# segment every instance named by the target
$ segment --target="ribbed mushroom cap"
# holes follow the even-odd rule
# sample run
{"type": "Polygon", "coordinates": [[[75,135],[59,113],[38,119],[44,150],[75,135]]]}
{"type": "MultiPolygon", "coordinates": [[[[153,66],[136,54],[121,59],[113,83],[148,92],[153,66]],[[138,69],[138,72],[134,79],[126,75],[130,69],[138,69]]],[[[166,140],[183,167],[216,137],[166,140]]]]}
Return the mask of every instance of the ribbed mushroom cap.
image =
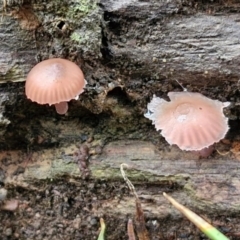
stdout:
{"type": "Polygon", "coordinates": [[[157,130],[162,130],[161,134],[165,137],[169,144],[176,144],[181,150],[197,151],[207,147],[224,138],[229,128],[228,125],[228,120],[223,113],[223,108],[228,106],[230,102],[223,103],[217,100],[210,99],[198,93],[184,92],[169,92],[168,95],[171,101],[169,103],[163,99],[153,96],[152,100],[148,105],[148,111],[144,116],[152,120],[157,130]]]}
{"type": "Polygon", "coordinates": [[[62,102],[67,102],[74,98],[84,91],[84,88],[87,82],[84,80],[84,76],[80,68],[74,63],[70,61],[64,59],[56,58],[53,59],[49,59],[41,62],[32,68],[27,77],[25,88],[25,92],[28,98],[40,104],[48,104],[50,105],[62,102]]]}

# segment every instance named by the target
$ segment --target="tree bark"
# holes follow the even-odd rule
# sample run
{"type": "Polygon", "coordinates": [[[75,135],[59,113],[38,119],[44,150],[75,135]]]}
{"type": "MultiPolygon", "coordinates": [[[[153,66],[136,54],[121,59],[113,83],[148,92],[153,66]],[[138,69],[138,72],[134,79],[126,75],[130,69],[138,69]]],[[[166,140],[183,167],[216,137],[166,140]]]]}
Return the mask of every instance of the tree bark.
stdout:
{"type": "MultiPolygon", "coordinates": [[[[121,162],[130,165],[126,172],[135,185],[147,217],[147,222],[152,239],[171,239],[174,235],[191,231],[190,235],[200,239],[191,226],[191,230],[185,230],[185,221],[169,204],[162,196],[163,191],[168,192],[180,202],[199,213],[209,216],[217,226],[223,227],[230,238],[234,240],[239,230],[239,207],[240,181],[238,141],[239,109],[240,50],[239,39],[240,35],[239,18],[240,4],[236,1],[180,1],[176,0],[162,1],[113,0],[55,1],[11,1],[3,0],[2,5],[0,31],[1,40],[0,49],[0,107],[1,111],[0,126],[1,141],[0,180],[15,198],[17,195],[22,202],[23,196],[15,192],[18,187],[41,193],[43,186],[49,183],[53,188],[58,185],[55,181],[61,181],[78,186],[80,177],[87,167],[90,172],[90,182],[106,182],[121,187],[115,199],[107,188],[102,190],[110,198],[100,201],[101,207],[89,211],[93,215],[118,220],[123,224],[127,215],[134,215],[135,202],[133,197],[126,187],[119,170],[121,162]],[[216,145],[217,151],[207,159],[201,159],[193,153],[180,151],[177,147],[168,145],[164,139],[144,116],[147,104],[154,94],[166,99],[168,91],[182,91],[181,87],[176,80],[190,91],[202,93],[208,97],[222,101],[231,101],[232,105],[224,112],[230,120],[231,129],[223,142],[216,145]],[[24,93],[24,83],[27,74],[36,63],[52,57],[62,57],[76,62],[82,69],[88,82],[86,89],[79,99],[71,101],[68,114],[64,116],[58,116],[53,107],[34,103],[27,99],[24,93]],[[87,144],[89,151],[89,165],[81,161],[82,152],[78,149],[87,144]],[[162,227],[158,227],[153,231],[155,218],[162,227]],[[221,220],[215,221],[220,216],[221,220]]],[[[121,233],[120,226],[109,225],[108,239],[125,239],[121,233]]],[[[92,239],[96,236],[97,225],[95,231],[85,235],[85,239],[92,239]]]]}

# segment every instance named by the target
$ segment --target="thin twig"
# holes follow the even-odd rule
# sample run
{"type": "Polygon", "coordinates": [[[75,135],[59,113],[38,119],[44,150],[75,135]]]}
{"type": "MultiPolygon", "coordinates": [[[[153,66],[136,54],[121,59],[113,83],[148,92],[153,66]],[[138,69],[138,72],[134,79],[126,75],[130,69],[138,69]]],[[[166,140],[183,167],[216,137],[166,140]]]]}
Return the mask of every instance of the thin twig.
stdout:
{"type": "Polygon", "coordinates": [[[219,154],[223,156],[224,156],[230,153],[230,151],[228,151],[224,153],[220,152],[216,147],[216,150],[218,153],[219,154]]]}
{"type": "Polygon", "coordinates": [[[138,196],[135,190],[135,188],[133,184],[131,182],[126,176],[124,169],[124,167],[128,168],[129,166],[127,164],[123,163],[120,165],[120,169],[122,176],[129,188],[131,190],[137,200],[138,198],[138,196]]]}
{"type": "MultiPolygon", "coordinates": [[[[128,167],[128,165],[124,163],[120,165],[120,170],[123,178],[127,184],[130,190],[131,190],[135,197],[136,209],[135,221],[136,225],[136,232],[139,240],[150,240],[149,234],[146,228],[145,223],[144,215],[143,210],[141,206],[141,203],[135,190],[134,186],[131,182],[127,177],[124,171],[124,167],[128,167]]],[[[129,239],[131,240],[130,237],[129,239]]]]}
{"type": "Polygon", "coordinates": [[[129,218],[127,226],[127,231],[129,239],[130,240],[136,240],[134,232],[133,222],[131,218],[130,220],[129,218]]]}

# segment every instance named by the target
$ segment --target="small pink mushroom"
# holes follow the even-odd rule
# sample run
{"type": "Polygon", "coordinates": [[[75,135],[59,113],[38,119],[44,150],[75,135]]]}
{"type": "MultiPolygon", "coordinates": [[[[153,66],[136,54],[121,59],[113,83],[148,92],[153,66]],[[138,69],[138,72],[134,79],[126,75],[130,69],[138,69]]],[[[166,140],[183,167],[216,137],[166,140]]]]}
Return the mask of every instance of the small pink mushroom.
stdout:
{"type": "Polygon", "coordinates": [[[80,68],[74,63],[68,60],[58,58],[54,58],[43,61],[34,66],[29,73],[26,80],[25,91],[27,98],[40,104],[44,104],[55,105],[56,111],[60,114],[65,114],[68,109],[68,104],[67,102],[75,98],[84,91],[84,88],[87,82],[85,81],[84,76],[80,68]]]}
{"type": "Polygon", "coordinates": [[[200,151],[199,153],[203,156],[209,155],[213,149],[213,147],[208,147],[224,138],[229,128],[228,124],[228,120],[223,113],[223,108],[228,106],[231,103],[227,102],[223,103],[217,100],[210,99],[198,93],[185,92],[169,92],[168,95],[171,101],[169,103],[163,99],[153,96],[152,100],[148,105],[148,112],[144,115],[153,122],[157,130],[161,130],[161,134],[166,139],[169,144],[176,144],[180,149],[190,151],[200,151]]]}

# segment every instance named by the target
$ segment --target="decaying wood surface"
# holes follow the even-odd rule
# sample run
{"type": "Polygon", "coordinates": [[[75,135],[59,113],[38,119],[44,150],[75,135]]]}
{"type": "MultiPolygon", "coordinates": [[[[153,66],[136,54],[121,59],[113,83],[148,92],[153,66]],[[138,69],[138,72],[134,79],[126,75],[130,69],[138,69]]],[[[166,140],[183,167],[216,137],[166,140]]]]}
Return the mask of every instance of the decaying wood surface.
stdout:
{"type": "MultiPolygon", "coordinates": [[[[126,172],[135,185],[143,206],[148,216],[155,216],[164,219],[170,216],[178,220],[179,215],[162,196],[162,191],[167,191],[180,202],[197,211],[215,216],[238,215],[240,210],[239,128],[240,30],[240,1],[189,1],[181,0],[157,1],[119,0],[51,1],[14,1],[2,0],[0,28],[0,135],[0,168],[5,174],[0,176],[0,180],[9,187],[19,186],[37,191],[34,183],[62,178],[68,175],[68,181],[73,182],[80,177],[81,173],[74,159],[74,154],[81,144],[87,144],[90,150],[89,169],[93,180],[105,179],[110,182],[123,182],[119,169],[121,163],[127,163],[131,168],[126,172]],[[200,159],[192,153],[185,153],[174,147],[170,147],[143,115],[150,98],[154,94],[166,98],[168,91],[182,91],[176,80],[180,81],[190,91],[195,91],[221,101],[231,101],[232,105],[225,112],[229,118],[231,130],[227,136],[227,142],[219,144],[221,150],[227,144],[226,155],[216,153],[208,159],[200,159]],[[26,99],[24,92],[24,81],[29,70],[38,62],[53,57],[62,57],[75,61],[82,69],[89,84],[79,100],[70,102],[70,110],[66,116],[58,116],[52,107],[39,105],[26,99]]],[[[98,213],[116,213],[122,217],[135,211],[135,201],[131,194],[119,200],[114,198],[103,203],[98,213]]]]}
{"type": "MultiPolygon", "coordinates": [[[[155,185],[152,193],[151,187],[146,189],[140,185],[141,193],[141,197],[153,201],[146,207],[150,212],[156,215],[160,213],[165,216],[169,213],[168,204],[162,197],[162,191],[168,188],[182,203],[186,203],[192,207],[214,213],[216,209],[224,215],[239,212],[239,207],[240,183],[239,160],[226,158],[218,159],[186,159],[195,156],[188,152],[183,156],[179,150],[178,154],[178,159],[165,159],[152,143],[145,141],[139,141],[130,140],[126,141],[118,141],[107,144],[103,149],[101,155],[91,155],[89,168],[93,179],[105,179],[109,181],[123,181],[120,171],[120,165],[124,163],[128,164],[130,168],[126,172],[131,180],[136,183],[155,185]]],[[[31,182],[38,180],[43,180],[54,179],[63,176],[80,177],[82,172],[74,161],[74,154],[77,150],[76,144],[62,148],[58,148],[36,152],[31,154],[31,159],[28,159],[26,154],[24,154],[20,151],[9,151],[1,153],[1,158],[5,166],[3,168],[7,173],[6,183],[10,184],[14,184],[31,188],[31,182]],[[24,169],[22,173],[19,170],[24,169]]],[[[115,208],[115,204],[111,205],[108,201],[107,207],[109,211],[121,211],[121,208],[115,208]]],[[[126,206],[124,202],[130,201],[128,197],[120,202],[119,205],[126,206]]],[[[126,213],[132,209],[125,208],[126,213]]],[[[134,197],[131,202],[134,206],[134,197]]]]}

